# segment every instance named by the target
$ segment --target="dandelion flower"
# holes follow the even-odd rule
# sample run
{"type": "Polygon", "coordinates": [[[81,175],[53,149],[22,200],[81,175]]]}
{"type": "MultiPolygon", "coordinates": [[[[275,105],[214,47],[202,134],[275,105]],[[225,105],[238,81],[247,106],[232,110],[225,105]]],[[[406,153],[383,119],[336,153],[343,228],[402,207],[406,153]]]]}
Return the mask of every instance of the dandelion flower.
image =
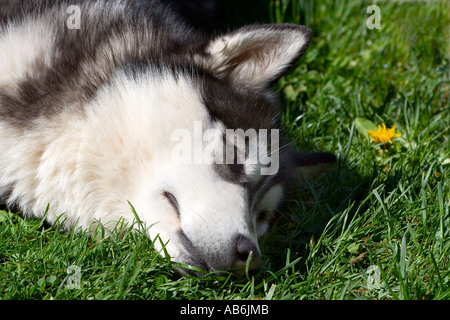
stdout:
{"type": "Polygon", "coordinates": [[[395,125],[391,126],[393,127],[389,129],[387,129],[384,123],[380,124],[382,125],[378,125],[378,129],[376,130],[369,130],[368,133],[369,137],[370,136],[371,140],[378,144],[388,142],[392,143],[392,140],[397,137],[401,137],[401,133],[395,132],[395,125]]]}

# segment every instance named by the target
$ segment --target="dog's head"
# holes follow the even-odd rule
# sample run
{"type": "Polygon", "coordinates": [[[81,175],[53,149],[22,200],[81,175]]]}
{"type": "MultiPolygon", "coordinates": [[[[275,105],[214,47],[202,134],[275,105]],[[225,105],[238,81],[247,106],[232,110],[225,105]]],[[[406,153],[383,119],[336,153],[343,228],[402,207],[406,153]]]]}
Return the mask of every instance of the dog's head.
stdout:
{"type": "MultiPolygon", "coordinates": [[[[140,191],[134,203],[142,220],[147,224],[151,237],[159,236],[167,252],[175,261],[210,271],[229,271],[242,275],[246,269],[255,271],[261,264],[261,254],[257,240],[265,234],[276,217],[275,213],[292,177],[300,184],[317,176],[329,165],[335,161],[334,155],[326,153],[300,154],[291,151],[280,127],[280,113],[274,96],[268,89],[300,56],[308,46],[310,39],[310,30],[302,26],[284,24],[246,27],[225,35],[214,38],[181,54],[188,56],[193,67],[183,66],[162,72],[157,86],[148,90],[156,93],[152,103],[159,110],[164,110],[164,117],[153,114],[159,152],[153,159],[154,164],[138,186],[140,191]]],[[[154,243],[161,249],[160,241],[154,243]]]]}

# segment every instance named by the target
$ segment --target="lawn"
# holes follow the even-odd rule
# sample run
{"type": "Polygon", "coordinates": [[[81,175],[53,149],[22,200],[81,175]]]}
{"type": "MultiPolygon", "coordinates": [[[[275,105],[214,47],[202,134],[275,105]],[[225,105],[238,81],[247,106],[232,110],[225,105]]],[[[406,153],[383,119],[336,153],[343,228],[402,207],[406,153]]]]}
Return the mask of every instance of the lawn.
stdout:
{"type": "Polygon", "coordinates": [[[225,278],[209,277],[202,279],[177,275],[170,262],[152,250],[152,242],[140,233],[127,232],[119,238],[120,230],[113,231],[105,241],[96,241],[82,233],[64,232],[58,227],[48,227],[40,220],[26,219],[4,207],[0,207],[0,299],[321,299],[450,299],[450,110],[449,106],[450,78],[449,58],[450,46],[450,4],[445,1],[376,1],[380,11],[380,29],[369,29],[366,23],[373,13],[366,11],[373,1],[324,0],[270,1],[252,0],[238,9],[231,0],[224,19],[225,26],[256,22],[289,22],[307,25],[313,29],[313,39],[309,49],[291,71],[276,84],[275,89],[280,94],[284,127],[299,150],[330,151],[338,155],[339,161],[329,172],[303,190],[281,208],[283,215],[262,243],[264,259],[262,270],[254,276],[241,279],[231,276],[225,278]],[[394,125],[401,136],[381,146],[368,138],[367,131],[370,122],[376,125],[383,123],[389,128],[394,125]]]}

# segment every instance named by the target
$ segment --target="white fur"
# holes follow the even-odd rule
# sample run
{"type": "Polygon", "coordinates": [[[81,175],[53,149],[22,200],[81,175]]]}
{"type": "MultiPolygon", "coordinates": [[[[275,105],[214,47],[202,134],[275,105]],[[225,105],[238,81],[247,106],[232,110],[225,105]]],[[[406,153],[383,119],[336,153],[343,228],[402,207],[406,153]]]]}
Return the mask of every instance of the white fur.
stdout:
{"type": "Polygon", "coordinates": [[[27,74],[41,64],[41,66],[49,66],[50,64],[54,39],[54,29],[47,24],[44,19],[35,19],[23,24],[10,24],[2,31],[0,28],[0,88],[10,90],[14,90],[18,82],[26,77],[27,74]]]}

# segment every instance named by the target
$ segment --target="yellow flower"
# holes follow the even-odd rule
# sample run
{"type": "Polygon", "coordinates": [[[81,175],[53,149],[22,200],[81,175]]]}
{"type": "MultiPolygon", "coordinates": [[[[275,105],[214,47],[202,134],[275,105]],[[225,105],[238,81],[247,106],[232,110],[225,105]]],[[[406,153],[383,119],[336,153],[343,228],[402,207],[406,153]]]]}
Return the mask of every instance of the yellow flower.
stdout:
{"type": "Polygon", "coordinates": [[[370,129],[368,132],[369,137],[370,136],[371,140],[378,144],[386,142],[390,142],[391,143],[394,138],[402,136],[401,135],[401,134],[397,132],[395,132],[395,125],[391,126],[393,127],[389,129],[387,129],[384,123],[380,124],[382,125],[378,125],[378,129],[376,130],[371,131],[370,129]]]}

